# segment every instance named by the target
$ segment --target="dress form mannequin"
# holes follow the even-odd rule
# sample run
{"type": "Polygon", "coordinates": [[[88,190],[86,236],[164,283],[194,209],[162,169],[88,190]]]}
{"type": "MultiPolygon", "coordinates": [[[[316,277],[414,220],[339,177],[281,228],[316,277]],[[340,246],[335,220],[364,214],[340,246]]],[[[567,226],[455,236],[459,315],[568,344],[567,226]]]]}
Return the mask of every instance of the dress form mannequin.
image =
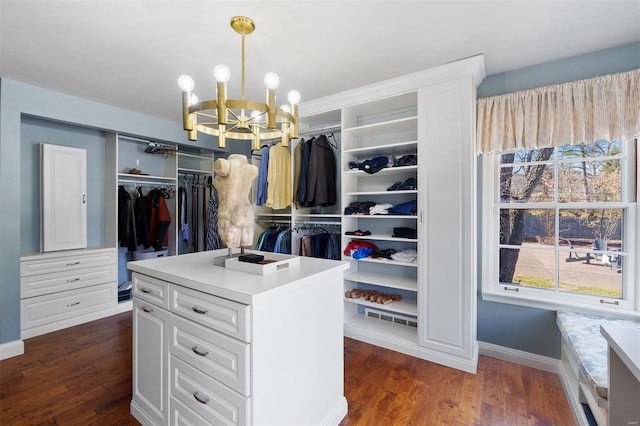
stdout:
{"type": "Polygon", "coordinates": [[[253,231],[254,213],[249,198],[249,194],[253,180],[258,176],[258,168],[254,165],[249,164],[247,157],[239,154],[232,154],[226,159],[219,159],[214,162],[214,170],[215,174],[214,183],[219,198],[218,217],[218,228],[222,241],[230,248],[241,247],[250,247],[253,243],[253,231]]]}

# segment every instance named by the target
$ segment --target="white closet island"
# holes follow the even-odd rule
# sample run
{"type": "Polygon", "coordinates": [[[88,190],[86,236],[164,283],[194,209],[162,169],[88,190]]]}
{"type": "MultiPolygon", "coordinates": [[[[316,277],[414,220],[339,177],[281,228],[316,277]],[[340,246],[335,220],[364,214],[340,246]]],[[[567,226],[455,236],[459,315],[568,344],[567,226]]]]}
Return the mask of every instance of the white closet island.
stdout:
{"type": "Polygon", "coordinates": [[[130,411],[143,425],[194,424],[276,424],[280,425],[321,424],[338,424],[347,413],[343,379],[343,271],[349,268],[348,263],[314,258],[301,258],[299,266],[292,266],[267,275],[259,275],[227,269],[213,264],[214,257],[227,254],[221,250],[131,262],[127,265],[133,272],[133,334],[133,394],[130,411]]]}

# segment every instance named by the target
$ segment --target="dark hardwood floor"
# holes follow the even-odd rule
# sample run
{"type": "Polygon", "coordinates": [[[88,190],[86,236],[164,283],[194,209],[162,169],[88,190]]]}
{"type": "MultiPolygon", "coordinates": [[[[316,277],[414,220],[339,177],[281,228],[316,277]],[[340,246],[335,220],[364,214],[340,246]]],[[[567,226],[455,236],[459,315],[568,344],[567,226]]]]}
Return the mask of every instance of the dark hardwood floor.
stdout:
{"type": "MultiPolygon", "coordinates": [[[[574,421],[558,378],[553,374],[482,356],[479,361],[478,373],[474,375],[345,338],[345,392],[349,405],[349,413],[340,425],[572,425],[574,421]]],[[[25,340],[25,354],[0,362],[0,425],[138,425],[128,412],[131,395],[131,312],[25,340]]]]}

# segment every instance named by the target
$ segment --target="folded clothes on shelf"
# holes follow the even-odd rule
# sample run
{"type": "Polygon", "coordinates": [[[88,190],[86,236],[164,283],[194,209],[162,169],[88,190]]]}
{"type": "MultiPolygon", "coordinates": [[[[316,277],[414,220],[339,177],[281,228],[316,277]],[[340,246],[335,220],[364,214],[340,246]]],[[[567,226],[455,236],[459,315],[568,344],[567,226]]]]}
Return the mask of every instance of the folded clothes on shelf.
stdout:
{"type": "Polygon", "coordinates": [[[364,171],[369,174],[373,174],[376,173],[382,169],[388,167],[393,167],[395,163],[394,159],[386,156],[378,156],[373,158],[362,161],[363,162],[353,161],[349,162],[350,169],[356,169],[364,171]]]}
{"type": "Polygon", "coordinates": [[[411,177],[406,179],[406,180],[402,182],[398,181],[394,183],[394,184],[387,188],[387,191],[413,190],[417,190],[417,182],[415,178],[411,177]]]}
{"type": "Polygon", "coordinates": [[[409,263],[415,263],[417,260],[417,251],[413,249],[406,249],[393,254],[392,255],[392,259],[397,261],[409,263]]]}
{"type": "Polygon", "coordinates": [[[371,232],[367,230],[363,231],[361,230],[357,230],[355,231],[349,231],[345,232],[346,235],[361,236],[366,236],[371,235],[371,232]]]}
{"type": "Polygon", "coordinates": [[[403,238],[416,239],[417,237],[417,231],[415,228],[405,227],[394,227],[392,237],[403,238]]]}
{"type": "Polygon", "coordinates": [[[394,167],[408,166],[417,165],[417,155],[415,154],[406,154],[394,160],[394,167]]]}
{"type": "Polygon", "coordinates": [[[346,256],[353,256],[353,253],[358,250],[364,248],[371,249],[371,251],[366,250],[358,253],[358,256],[362,257],[353,257],[358,258],[367,257],[375,250],[379,250],[379,248],[373,243],[366,241],[354,239],[348,243],[346,247],[342,253],[346,256]]]}
{"type": "Polygon", "coordinates": [[[416,200],[412,200],[407,202],[398,204],[389,209],[388,212],[389,215],[416,215],[417,209],[417,204],[416,200]]]}

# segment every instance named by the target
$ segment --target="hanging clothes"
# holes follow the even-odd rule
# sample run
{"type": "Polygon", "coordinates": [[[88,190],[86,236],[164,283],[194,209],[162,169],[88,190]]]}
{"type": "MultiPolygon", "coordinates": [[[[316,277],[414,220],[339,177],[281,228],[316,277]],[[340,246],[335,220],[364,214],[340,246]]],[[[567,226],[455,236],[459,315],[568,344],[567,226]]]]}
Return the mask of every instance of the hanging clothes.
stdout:
{"type": "Polygon", "coordinates": [[[267,146],[263,146],[260,150],[260,158],[259,171],[257,185],[257,190],[256,205],[259,206],[263,205],[267,202],[268,196],[268,182],[269,152],[270,148],[267,146]]]}
{"type": "Polygon", "coordinates": [[[305,143],[304,139],[302,139],[296,146],[294,150],[293,157],[293,165],[294,169],[293,180],[293,203],[298,209],[300,206],[298,199],[299,187],[300,181],[300,177],[302,169],[302,155],[305,143]]]}
{"type": "Polygon", "coordinates": [[[291,156],[289,150],[280,143],[270,147],[269,155],[269,159],[267,175],[267,200],[265,205],[274,209],[283,209],[289,207],[292,199],[291,176],[291,156]]]}
{"type": "Polygon", "coordinates": [[[189,239],[188,210],[188,208],[187,201],[188,203],[187,191],[185,187],[181,186],[178,190],[178,205],[180,221],[180,235],[184,243],[188,243],[189,239]]]}
{"type": "Polygon", "coordinates": [[[137,248],[137,242],[134,207],[132,198],[128,191],[121,184],[118,188],[118,237],[121,247],[127,247],[129,251],[135,251],[137,248]]]}
{"type": "Polygon", "coordinates": [[[142,193],[142,188],[137,186],[135,196],[134,209],[136,220],[137,242],[138,245],[142,245],[148,249],[151,245],[149,219],[150,213],[148,207],[148,202],[146,197],[142,193]]]}
{"type": "Polygon", "coordinates": [[[166,204],[165,198],[167,195],[162,189],[153,189],[147,194],[148,206],[150,210],[150,233],[152,245],[156,250],[162,250],[163,248],[168,246],[168,235],[167,231],[171,222],[171,216],[166,204]]]}
{"type": "Polygon", "coordinates": [[[259,236],[257,245],[256,246],[257,250],[278,253],[291,254],[291,233],[289,229],[274,226],[267,229],[259,236]]]}
{"type": "Polygon", "coordinates": [[[325,135],[319,135],[314,141],[310,149],[309,160],[306,182],[307,187],[306,200],[306,205],[311,206],[328,206],[335,205],[337,197],[336,194],[336,162],[334,152],[325,135]]]}
{"type": "Polygon", "coordinates": [[[300,172],[298,186],[298,190],[297,199],[300,207],[307,207],[307,178],[309,163],[310,152],[315,138],[313,138],[306,142],[302,141],[303,146],[302,149],[300,172]]]}
{"type": "Polygon", "coordinates": [[[303,256],[329,259],[340,260],[340,235],[336,233],[320,232],[316,232],[304,236],[301,238],[299,250],[299,255],[303,256]]]}
{"type": "Polygon", "coordinates": [[[206,250],[214,250],[226,247],[225,246],[218,232],[218,207],[217,192],[215,188],[211,186],[211,191],[207,213],[207,223],[206,250]]]}

